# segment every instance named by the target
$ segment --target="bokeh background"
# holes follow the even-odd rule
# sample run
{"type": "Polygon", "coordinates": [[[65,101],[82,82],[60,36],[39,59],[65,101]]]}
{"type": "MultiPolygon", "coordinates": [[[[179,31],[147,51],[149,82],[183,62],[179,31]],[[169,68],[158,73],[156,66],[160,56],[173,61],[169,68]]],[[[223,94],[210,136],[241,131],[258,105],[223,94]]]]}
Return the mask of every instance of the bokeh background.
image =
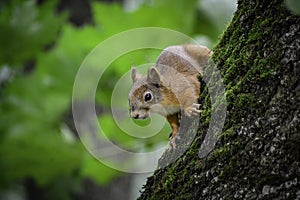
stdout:
{"type": "MultiPolygon", "coordinates": [[[[39,0],[1,0],[0,5],[0,200],[50,200],[117,199],[136,199],[148,174],[128,174],[109,168],[91,156],[85,148],[79,138],[75,128],[72,116],[72,92],[75,76],[81,64],[90,51],[103,41],[113,35],[133,28],[146,27],[160,27],[167,28],[184,33],[203,45],[213,48],[229,22],[236,7],[236,0],[119,0],[114,1],[78,0],[59,0],[53,1],[39,0]]],[[[135,148],[150,149],[162,141],[166,143],[168,139],[165,133],[170,128],[166,125],[157,137],[152,137],[142,144],[139,140],[124,133],[115,123],[111,113],[111,98],[113,89],[120,78],[130,70],[132,64],[139,65],[150,62],[154,62],[159,54],[158,50],[146,50],[129,53],[115,60],[105,71],[99,82],[100,91],[96,93],[96,110],[99,121],[108,137],[114,142],[125,148],[135,148]]],[[[150,122],[146,120],[142,122],[136,121],[138,125],[143,126],[150,122]]],[[[115,47],[106,50],[113,53],[115,47]]]]}

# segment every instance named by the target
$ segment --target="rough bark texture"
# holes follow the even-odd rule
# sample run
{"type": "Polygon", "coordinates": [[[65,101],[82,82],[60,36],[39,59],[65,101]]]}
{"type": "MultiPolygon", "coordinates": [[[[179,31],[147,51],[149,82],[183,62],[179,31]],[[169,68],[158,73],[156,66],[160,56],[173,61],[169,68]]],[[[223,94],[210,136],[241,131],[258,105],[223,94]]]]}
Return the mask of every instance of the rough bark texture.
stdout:
{"type": "MultiPolygon", "coordinates": [[[[208,89],[204,88],[200,98],[204,108],[199,121],[199,126],[195,125],[190,127],[191,130],[197,130],[196,138],[188,150],[178,159],[167,167],[156,170],[153,176],[149,177],[140,197],[139,200],[150,199],[158,200],[177,199],[300,199],[300,58],[300,18],[291,14],[285,7],[282,0],[253,0],[245,1],[239,0],[238,8],[231,23],[223,35],[221,41],[215,49],[213,59],[221,73],[226,88],[227,110],[226,123],[214,149],[204,160],[199,159],[198,152],[208,127],[211,106],[208,89]]],[[[169,151],[164,154],[159,163],[164,162],[172,157],[173,152],[169,151]]],[[[182,140],[179,145],[185,145],[182,140]]],[[[181,136],[189,133],[180,133],[181,136]]]]}

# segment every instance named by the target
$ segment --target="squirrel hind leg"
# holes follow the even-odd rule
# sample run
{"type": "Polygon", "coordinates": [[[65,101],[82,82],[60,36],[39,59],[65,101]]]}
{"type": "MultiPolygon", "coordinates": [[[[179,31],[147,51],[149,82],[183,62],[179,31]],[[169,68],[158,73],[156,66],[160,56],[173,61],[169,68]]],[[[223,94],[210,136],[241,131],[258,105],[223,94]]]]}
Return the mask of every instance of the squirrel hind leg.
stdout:
{"type": "Polygon", "coordinates": [[[186,116],[191,117],[199,115],[202,111],[200,108],[201,104],[198,104],[194,103],[193,105],[186,108],[184,110],[186,116]]]}
{"type": "Polygon", "coordinates": [[[170,136],[170,145],[171,149],[175,149],[176,147],[175,139],[179,132],[179,120],[178,115],[179,117],[178,113],[174,113],[176,114],[169,115],[167,116],[167,120],[170,125],[172,129],[172,132],[170,136]]]}
{"type": "Polygon", "coordinates": [[[170,138],[169,142],[170,146],[170,149],[176,149],[176,145],[175,138],[170,138]]]}

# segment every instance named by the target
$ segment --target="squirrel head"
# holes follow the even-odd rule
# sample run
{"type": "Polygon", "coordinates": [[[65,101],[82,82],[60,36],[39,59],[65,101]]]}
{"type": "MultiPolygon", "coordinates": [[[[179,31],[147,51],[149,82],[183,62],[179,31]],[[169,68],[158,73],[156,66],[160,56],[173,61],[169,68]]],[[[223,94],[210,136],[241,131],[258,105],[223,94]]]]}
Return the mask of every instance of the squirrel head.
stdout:
{"type": "Polygon", "coordinates": [[[130,112],[130,116],[133,118],[138,119],[144,119],[148,117],[149,117],[151,109],[152,106],[159,104],[162,100],[161,89],[162,91],[162,84],[159,72],[153,67],[150,67],[146,76],[143,76],[137,73],[135,67],[132,67],[131,72],[131,76],[133,83],[131,90],[130,90],[128,99],[129,99],[130,112]]]}

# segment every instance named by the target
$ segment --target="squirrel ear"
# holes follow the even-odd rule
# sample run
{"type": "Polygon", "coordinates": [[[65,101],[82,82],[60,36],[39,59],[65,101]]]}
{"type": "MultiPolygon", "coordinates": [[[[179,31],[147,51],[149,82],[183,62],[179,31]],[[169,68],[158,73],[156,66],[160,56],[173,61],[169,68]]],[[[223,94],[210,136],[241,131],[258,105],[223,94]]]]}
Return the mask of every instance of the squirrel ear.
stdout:
{"type": "Polygon", "coordinates": [[[136,80],[136,68],[133,66],[131,69],[131,77],[133,82],[137,81],[136,80]]]}
{"type": "Polygon", "coordinates": [[[131,77],[133,84],[140,76],[141,75],[137,74],[136,69],[133,65],[131,68],[131,77]]]}
{"type": "Polygon", "coordinates": [[[142,75],[138,74],[135,67],[133,66],[132,65],[131,72],[131,76],[133,83],[135,82],[142,77],[142,75]]]}
{"type": "Polygon", "coordinates": [[[150,67],[148,71],[147,80],[149,83],[155,83],[160,84],[161,82],[160,76],[159,72],[155,69],[157,68],[151,67],[150,67]]]}

